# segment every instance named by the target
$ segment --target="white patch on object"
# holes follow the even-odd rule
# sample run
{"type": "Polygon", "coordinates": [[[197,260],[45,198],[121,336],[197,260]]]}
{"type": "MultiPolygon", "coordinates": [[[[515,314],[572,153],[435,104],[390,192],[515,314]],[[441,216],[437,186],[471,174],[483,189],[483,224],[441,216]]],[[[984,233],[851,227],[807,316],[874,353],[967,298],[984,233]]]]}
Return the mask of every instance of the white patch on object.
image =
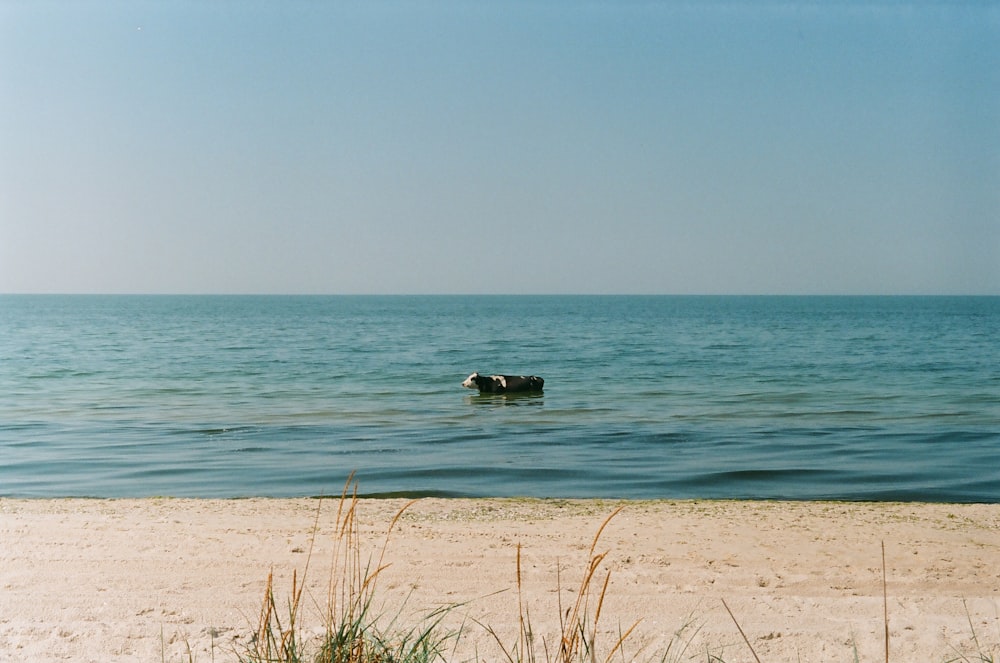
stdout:
{"type": "Polygon", "coordinates": [[[478,372],[475,372],[469,376],[462,384],[463,387],[472,389],[473,388],[477,388],[476,381],[475,383],[475,378],[478,377],[478,372]]]}

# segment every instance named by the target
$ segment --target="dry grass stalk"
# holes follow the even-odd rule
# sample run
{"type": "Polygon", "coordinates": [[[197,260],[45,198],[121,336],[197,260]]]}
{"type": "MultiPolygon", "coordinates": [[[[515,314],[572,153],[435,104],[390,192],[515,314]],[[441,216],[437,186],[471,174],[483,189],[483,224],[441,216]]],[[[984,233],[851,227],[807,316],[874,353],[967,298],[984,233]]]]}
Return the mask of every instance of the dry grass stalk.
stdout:
{"type": "Polygon", "coordinates": [[[446,610],[432,612],[425,629],[412,628],[388,635],[377,627],[382,615],[373,614],[372,607],[379,575],[388,566],[384,561],[390,535],[403,513],[412,505],[412,501],[403,506],[391,521],[376,562],[364,555],[357,515],[357,487],[350,476],[338,503],[330,573],[325,607],[321,609],[325,631],[318,645],[312,642],[312,652],[303,639],[299,622],[302,610],[307,575],[319,526],[322,499],[318,505],[305,568],[301,576],[293,569],[291,593],[286,612],[279,611],[275,597],[273,571],[268,574],[257,628],[245,652],[239,658],[244,663],[298,663],[306,660],[317,663],[359,663],[424,662],[441,659],[440,648],[449,635],[437,629],[446,610]]]}
{"type": "Polygon", "coordinates": [[[723,604],[744,640],[757,663],[761,663],[761,662],[750,642],[733,613],[724,599],[721,600],[723,604]]]}
{"type": "Polygon", "coordinates": [[[882,559],[882,574],[883,596],[883,610],[884,632],[885,656],[885,663],[889,663],[889,628],[887,602],[886,562],[885,561],[885,546],[884,539],[881,543],[882,559]]]}
{"type": "MultiPolygon", "coordinates": [[[[562,588],[560,571],[557,565],[557,607],[559,619],[559,646],[555,656],[556,663],[573,663],[579,661],[597,662],[597,635],[602,611],[610,580],[610,572],[606,573],[597,595],[592,620],[589,615],[591,604],[594,600],[594,581],[608,552],[596,553],[596,547],[606,526],[624,507],[620,507],[605,519],[599,527],[590,547],[588,564],[575,596],[573,605],[564,611],[561,600],[562,588]]],[[[516,550],[516,581],[519,615],[517,644],[512,648],[506,647],[492,627],[483,625],[499,646],[502,653],[509,663],[535,663],[538,659],[529,608],[524,598],[521,553],[521,547],[519,543],[516,550]]],[[[621,649],[625,641],[638,625],[638,620],[619,635],[618,639],[611,648],[604,661],[610,661],[621,649]]],[[[547,644],[543,639],[544,661],[552,661],[552,656],[547,644]]]]}

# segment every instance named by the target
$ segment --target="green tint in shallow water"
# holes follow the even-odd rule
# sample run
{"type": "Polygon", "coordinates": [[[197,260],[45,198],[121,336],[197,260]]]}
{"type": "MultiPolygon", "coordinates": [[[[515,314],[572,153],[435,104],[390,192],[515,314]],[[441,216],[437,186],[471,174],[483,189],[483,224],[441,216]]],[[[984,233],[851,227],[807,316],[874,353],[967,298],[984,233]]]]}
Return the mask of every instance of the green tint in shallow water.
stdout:
{"type": "Polygon", "coordinates": [[[95,495],[288,496],[336,492],[354,470],[365,493],[627,497],[698,497],[1000,501],[1000,298],[820,297],[192,297],[2,296],[0,305],[0,494],[24,496],[95,495]],[[461,380],[475,371],[538,374],[546,379],[544,396],[482,397],[460,387],[461,380]]]}

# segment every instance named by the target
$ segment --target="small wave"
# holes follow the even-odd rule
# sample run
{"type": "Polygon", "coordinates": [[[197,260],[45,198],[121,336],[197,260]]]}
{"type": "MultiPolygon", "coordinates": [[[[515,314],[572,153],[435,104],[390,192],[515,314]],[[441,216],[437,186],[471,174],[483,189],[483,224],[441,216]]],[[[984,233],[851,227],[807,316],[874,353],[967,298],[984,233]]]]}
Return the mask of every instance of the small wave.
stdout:
{"type": "MultiPolygon", "coordinates": [[[[237,434],[251,431],[254,428],[247,426],[234,426],[232,427],[218,427],[198,429],[192,432],[196,434],[206,436],[215,436],[237,434]]],[[[176,431],[180,434],[187,434],[187,431],[176,431]]]]}

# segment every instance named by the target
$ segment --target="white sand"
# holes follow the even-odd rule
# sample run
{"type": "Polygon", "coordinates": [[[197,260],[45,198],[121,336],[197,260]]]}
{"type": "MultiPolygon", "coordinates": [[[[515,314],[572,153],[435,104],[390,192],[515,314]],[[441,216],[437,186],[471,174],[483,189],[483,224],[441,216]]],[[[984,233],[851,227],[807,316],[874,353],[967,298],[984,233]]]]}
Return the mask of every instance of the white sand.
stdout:
{"type": "MultiPolygon", "coordinates": [[[[599,525],[621,503],[626,508],[607,524],[596,550],[609,552],[602,567],[612,573],[597,643],[612,646],[618,630],[642,619],[626,648],[644,661],[671,645],[679,660],[707,660],[709,652],[730,663],[754,659],[721,602],[725,599],[762,661],[854,661],[884,661],[881,541],[885,543],[891,659],[895,661],[941,661],[984,651],[1000,657],[1000,505],[945,505],[696,501],[646,502],[425,499],[408,508],[392,533],[385,559],[390,565],[379,578],[378,606],[388,615],[401,611],[411,626],[439,605],[463,603],[448,618],[452,626],[465,617],[491,625],[508,644],[515,641],[518,613],[515,566],[517,544],[522,546],[523,587],[536,636],[549,642],[557,635],[559,585],[564,609],[570,604],[588,560],[588,551],[599,525]],[[674,635],[686,622],[693,625],[679,636],[674,635]]],[[[234,500],[30,500],[0,499],[0,661],[189,661],[232,661],[247,643],[255,625],[267,574],[273,567],[278,600],[288,597],[293,569],[305,570],[318,500],[234,500]]],[[[335,501],[324,500],[307,577],[306,634],[319,629],[333,554],[335,501]]],[[[405,502],[397,500],[362,500],[359,507],[363,545],[380,548],[392,517],[405,502]]],[[[452,660],[501,660],[502,656],[482,627],[469,620],[452,660]]]]}

